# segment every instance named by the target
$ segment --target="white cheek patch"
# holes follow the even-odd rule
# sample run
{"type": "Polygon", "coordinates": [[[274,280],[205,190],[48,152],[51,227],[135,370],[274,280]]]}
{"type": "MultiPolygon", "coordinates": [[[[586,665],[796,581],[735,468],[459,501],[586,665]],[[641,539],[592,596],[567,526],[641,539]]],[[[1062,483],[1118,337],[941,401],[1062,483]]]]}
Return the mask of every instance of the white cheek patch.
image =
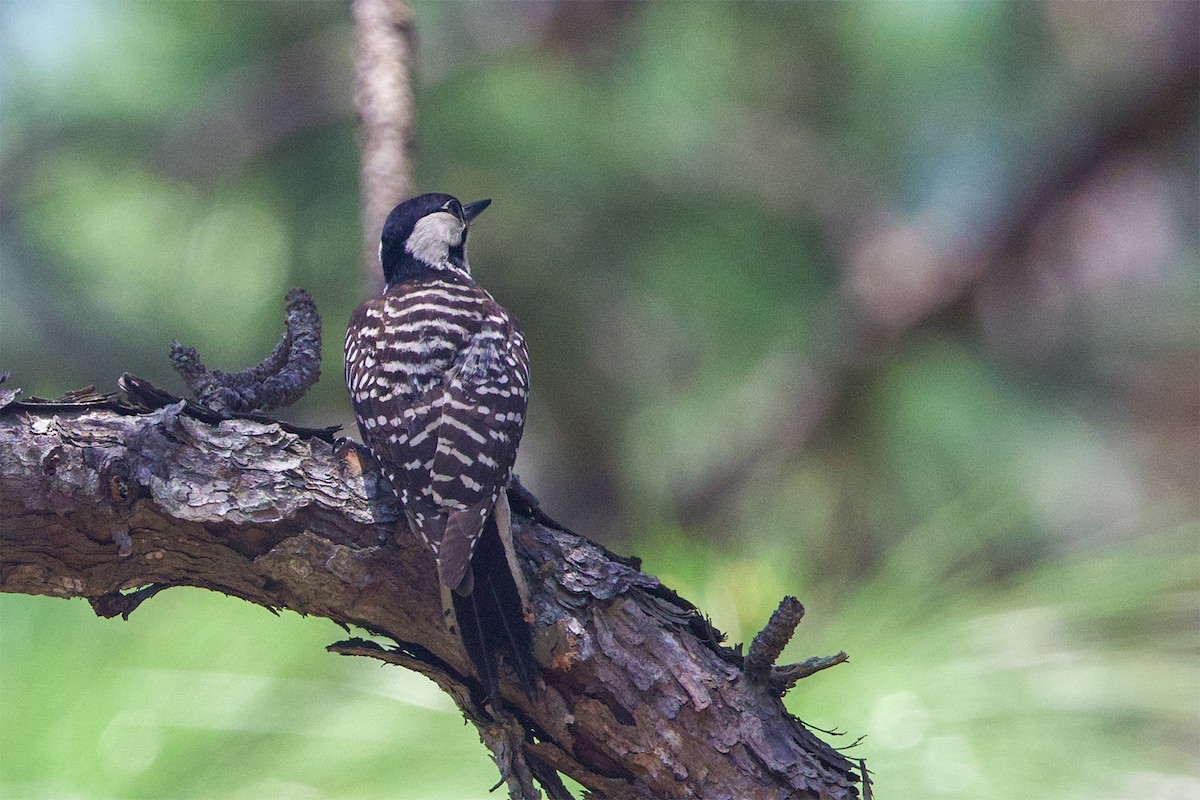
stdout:
{"type": "Polygon", "coordinates": [[[405,250],[420,261],[433,265],[444,264],[448,258],[449,248],[462,242],[465,226],[459,219],[450,213],[438,212],[424,217],[417,221],[411,234],[405,243],[405,250]]]}

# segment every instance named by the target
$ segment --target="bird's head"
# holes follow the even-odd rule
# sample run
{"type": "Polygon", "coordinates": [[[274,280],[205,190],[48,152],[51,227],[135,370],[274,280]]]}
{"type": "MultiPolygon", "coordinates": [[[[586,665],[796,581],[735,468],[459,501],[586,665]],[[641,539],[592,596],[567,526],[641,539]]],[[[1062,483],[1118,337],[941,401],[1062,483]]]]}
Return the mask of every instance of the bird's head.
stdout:
{"type": "Polygon", "coordinates": [[[446,194],[432,193],[418,196],[397,205],[390,213],[383,227],[380,245],[380,260],[388,286],[435,271],[456,271],[469,276],[465,247],[471,221],[490,204],[491,200],[482,200],[463,205],[457,198],[446,194]]]}

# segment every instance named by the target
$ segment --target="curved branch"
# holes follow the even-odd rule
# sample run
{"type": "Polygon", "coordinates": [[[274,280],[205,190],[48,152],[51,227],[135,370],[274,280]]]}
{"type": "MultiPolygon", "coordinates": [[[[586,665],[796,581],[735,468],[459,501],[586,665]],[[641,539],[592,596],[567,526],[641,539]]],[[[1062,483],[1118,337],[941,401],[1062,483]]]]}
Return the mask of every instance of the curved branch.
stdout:
{"type": "Polygon", "coordinates": [[[256,366],[236,373],[210,371],[202,362],[197,351],[176,341],[172,343],[169,358],[189,389],[196,393],[198,402],[218,412],[240,412],[267,411],[291,405],[319,380],[321,355],[321,323],[313,298],[303,288],[292,288],[286,295],[286,332],[269,356],[256,366]]]}
{"type": "Polygon", "coordinates": [[[440,603],[431,556],[408,532],[389,489],[358,445],[291,433],[273,422],[242,418],[204,421],[183,400],[148,412],[92,392],[73,403],[11,402],[0,411],[0,591],[91,599],[98,613],[127,615],[162,588],[184,585],[210,588],[263,606],[322,616],[393,640],[394,648],[356,639],[331,646],[334,652],[372,657],[421,671],[452,696],[495,755],[514,798],[538,797],[535,779],[555,798],[569,797],[554,773],[566,773],[601,798],[857,798],[858,769],[785,711],[776,691],[743,675],[740,656],[719,644],[697,610],[633,564],[568,531],[548,527],[527,494],[513,492],[514,533],[530,585],[536,619],[535,654],[546,686],[531,701],[509,677],[503,686],[507,712],[490,710],[458,641],[440,622],[440,603]]]}

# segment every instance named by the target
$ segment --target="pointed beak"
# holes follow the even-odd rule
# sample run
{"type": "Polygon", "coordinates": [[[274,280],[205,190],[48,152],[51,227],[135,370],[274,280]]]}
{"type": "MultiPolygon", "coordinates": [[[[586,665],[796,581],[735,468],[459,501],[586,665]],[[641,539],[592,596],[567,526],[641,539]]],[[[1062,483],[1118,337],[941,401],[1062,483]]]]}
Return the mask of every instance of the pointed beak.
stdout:
{"type": "Polygon", "coordinates": [[[469,223],[491,204],[491,199],[485,199],[463,205],[463,213],[464,221],[469,223]]]}

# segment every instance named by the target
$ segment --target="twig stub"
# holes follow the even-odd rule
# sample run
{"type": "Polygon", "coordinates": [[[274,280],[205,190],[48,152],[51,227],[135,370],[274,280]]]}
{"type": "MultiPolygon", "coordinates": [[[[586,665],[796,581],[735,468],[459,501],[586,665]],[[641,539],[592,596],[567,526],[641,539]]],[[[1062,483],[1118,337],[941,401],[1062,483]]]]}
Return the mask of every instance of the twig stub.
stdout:
{"type": "Polygon", "coordinates": [[[843,650],[832,656],[815,656],[795,664],[774,667],[770,672],[768,680],[773,689],[781,696],[785,694],[800,680],[808,677],[817,672],[848,661],[848,656],[843,650]]]}
{"type": "Polygon", "coordinates": [[[764,628],[753,640],[744,662],[744,672],[753,680],[765,680],[795,631],[805,612],[804,608],[798,599],[792,596],[785,596],[764,628]]]}

